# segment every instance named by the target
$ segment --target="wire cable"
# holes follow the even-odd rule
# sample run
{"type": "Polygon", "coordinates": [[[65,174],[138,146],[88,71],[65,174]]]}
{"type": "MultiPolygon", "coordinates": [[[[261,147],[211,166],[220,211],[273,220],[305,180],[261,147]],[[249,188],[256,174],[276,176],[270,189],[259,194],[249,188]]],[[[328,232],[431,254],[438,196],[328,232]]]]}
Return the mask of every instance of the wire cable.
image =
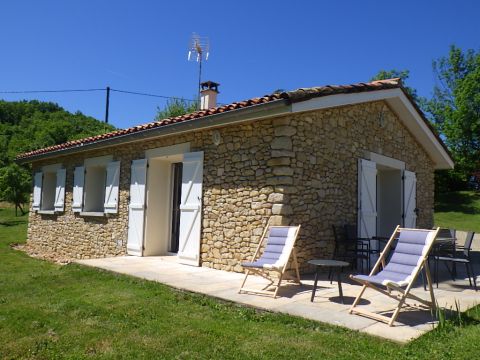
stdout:
{"type": "MultiPolygon", "coordinates": [[[[80,92],[88,92],[107,91],[107,88],[93,88],[89,89],[72,89],[50,90],[31,90],[9,91],[0,91],[0,94],[24,94],[47,93],[57,93],[80,92]]],[[[166,99],[171,99],[184,101],[191,102],[198,102],[198,100],[189,99],[180,97],[168,96],[163,95],[140,92],[118,89],[110,88],[110,91],[120,93],[143,96],[159,98],[166,99]]],[[[218,103],[218,105],[223,105],[222,103],[218,103]]]]}
{"type": "Polygon", "coordinates": [[[126,90],[115,89],[111,88],[110,90],[114,92],[124,93],[128,94],[132,94],[136,95],[154,97],[168,99],[173,99],[185,101],[196,102],[197,100],[188,99],[179,97],[166,96],[162,95],[146,93],[130,91],[126,90]]]}
{"type": "Polygon", "coordinates": [[[72,89],[52,90],[32,90],[12,91],[0,91],[1,94],[18,94],[37,93],[54,93],[75,92],[85,92],[100,91],[104,91],[107,89],[103,88],[94,88],[90,89],[72,89]]]}
{"type": "MultiPolygon", "coordinates": [[[[79,92],[86,92],[105,91],[108,89],[104,88],[92,88],[90,89],[72,89],[50,90],[31,90],[9,91],[0,91],[0,94],[19,94],[40,93],[56,93],[79,92]]],[[[126,90],[116,89],[110,88],[110,91],[115,92],[129,94],[144,96],[160,98],[167,99],[173,99],[185,101],[195,102],[198,100],[186,99],[187,98],[169,96],[147,93],[126,90]]]]}

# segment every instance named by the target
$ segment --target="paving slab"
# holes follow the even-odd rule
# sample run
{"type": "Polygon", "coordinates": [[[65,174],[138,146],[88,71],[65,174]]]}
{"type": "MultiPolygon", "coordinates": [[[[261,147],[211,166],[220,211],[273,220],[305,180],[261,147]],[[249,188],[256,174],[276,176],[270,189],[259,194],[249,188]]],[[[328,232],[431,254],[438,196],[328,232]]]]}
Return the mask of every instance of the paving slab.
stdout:
{"type": "Polygon", "coordinates": [[[385,338],[392,341],[400,343],[406,343],[419,337],[426,332],[419,330],[412,327],[404,326],[400,326],[390,327],[386,324],[377,322],[363,329],[361,331],[374,336],[385,338]]]}
{"type": "MultiPolygon", "coordinates": [[[[239,294],[238,290],[244,278],[244,274],[178,264],[174,257],[144,257],[122,256],[121,257],[81,260],[76,261],[77,263],[158,282],[179,289],[203,294],[225,300],[269,311],[283,313],[348,328],[397,342],[404,343],[416,338],[433,329],[436,323],[430,311],[408,308],[400,313],[396,325],[392,327],[365,317],[349,314],[348,310],[361,288],[358,284],[354,283],[345,276],[342,282],[344,297],[344,304],[341,303],[336,282],[330,283],[325,274],[320,277],[314,301],[310,301],[313,284],[313,275],[302,276],[302,284],[284,283],[278,293],[278,298],[248,294],[239,294]]],[[[438,289],[434,289],[438,304],[447,309],[456,309],[456,302],[463,311],[480,303],[480,294],[469,288],[468,283],[460,274],[456,281],[443,277],[438,289]]],[[[368,288],[359,306],[377,313],[391,314],[398,302],[368,288]]],[[[261,289],[269,286],[269,282],[259,276],[249,276],[249,287],[261,289]]],[[[420,297],[428,299],[429,293],[423,290],[421,283],[412,292],[420,297]]]]}

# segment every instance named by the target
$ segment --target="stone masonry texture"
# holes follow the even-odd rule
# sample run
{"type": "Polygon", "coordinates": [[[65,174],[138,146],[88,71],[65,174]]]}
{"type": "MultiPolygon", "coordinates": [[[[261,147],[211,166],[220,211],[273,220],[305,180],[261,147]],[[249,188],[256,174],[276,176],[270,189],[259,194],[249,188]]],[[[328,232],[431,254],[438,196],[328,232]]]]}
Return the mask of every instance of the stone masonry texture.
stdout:
{"type": "Polygon", "coordinates": [[[33,163],[34,172],[46,164],[62,163],[67,171],[65,202],[65,212],[55,215],[43,215],[30,210],[28,231],[27,250],[31,253],[49,254],[53,258],[69,259],[92,258],[124,255],[126,251],[128,220],[128,203],[131,160],[145,158],[145,150],[189,142],[191,151],[204,151],[203,203],[201,241],[201,266],[237,272],[242,271],[241,262],[251,259],[266,224],[302,224],[297,246],[299,261],[302,270],[308,270],[306,262],[312,258],[326,258],[331,256],[333,249],[332,224],[357,223],[357,163],[359,158],[364,158],[367,151],[404,161],[407,169],[417,174],[417,207],[420,211],[417,221],[418,227],[432,227],[433,221],[434,172],[433,163],[421,146],[401,123],[385,102],[380,101],[282,116],[248,123],[114,146],[99,150],[93,150],[33,163]],[[118,214],[111,214],[105,217],[86,217],[72,213],[72,192],[74,167],[82,165],[85,159],[110,154],[121,163],[119,205],[118,214]],[[217,130],[222,138],[220,144],[214,145],[212,133],[217,130]]]}

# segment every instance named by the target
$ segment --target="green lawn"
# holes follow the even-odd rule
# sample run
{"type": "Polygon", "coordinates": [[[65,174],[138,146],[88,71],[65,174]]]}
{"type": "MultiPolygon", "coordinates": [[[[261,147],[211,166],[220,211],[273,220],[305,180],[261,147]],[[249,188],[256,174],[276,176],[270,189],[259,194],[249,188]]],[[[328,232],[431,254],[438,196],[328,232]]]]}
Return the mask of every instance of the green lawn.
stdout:
{"type": "Polygon", "coordinates": [[[24,242],[27,217],[14,218],[12,209],[0,209],[0,359],[24,358],[48,359],[59,358],[88,358],[95,357],[113,359],[121,358],[222,359],[400,359],[477,359],[480,351],[480,312],[478,307],[465,314],[466,326],[452,326],[436,330],[407,345],[403,346],[348,330],[284,315],[258,312],[198,295],[180,292],[159,284],[76,265],[62,266],[30,258],[18,251],[12,250],[8,244],[24,242]]]}
{"type": "Polygon", "coordinates": [[[460,191],[439,195],[436,201],[435,208],[435,225],[448,228],[453,228],[461,230],[472,230],[480,233],[480,192],[468,191],[460,191]]]}

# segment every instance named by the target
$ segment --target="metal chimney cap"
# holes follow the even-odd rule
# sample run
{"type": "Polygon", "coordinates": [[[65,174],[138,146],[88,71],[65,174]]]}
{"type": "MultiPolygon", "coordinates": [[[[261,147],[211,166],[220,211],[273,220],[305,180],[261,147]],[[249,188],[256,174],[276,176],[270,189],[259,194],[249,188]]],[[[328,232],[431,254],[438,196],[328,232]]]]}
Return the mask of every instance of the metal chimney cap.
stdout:
{"type": "Polygon", "coordinates": [[[218,88],[218,86],[221,84],[211,81],[205,81],[200,84],[201,86],[201,90],[212,90],[218,93],[219,93],[218,88]]]}

